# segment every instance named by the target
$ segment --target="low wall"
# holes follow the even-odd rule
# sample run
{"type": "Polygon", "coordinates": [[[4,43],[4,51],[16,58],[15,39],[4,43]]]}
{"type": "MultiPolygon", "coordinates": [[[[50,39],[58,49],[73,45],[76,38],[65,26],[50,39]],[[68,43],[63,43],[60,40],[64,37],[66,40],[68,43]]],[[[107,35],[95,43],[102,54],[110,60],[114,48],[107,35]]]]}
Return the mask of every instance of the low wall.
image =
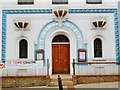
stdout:
{"type": "Polygon", "coordinates": [[[73,76],[73,83],[76,84],[81,84],[94,83],[107,82],[109,82],[120,81],[120,75],[75,75],[77,76],[73,76]]]}
{"type": "Polygon", "coordinates": [[[5,88],[21,87],[25,87],[36,86],[44,86],[49,84],[50,80],[50,76],[3,76],[2,79],[2,87],[5,88]]]}
{"type": "MultiPolygon", "coordinates": [[[[81,64],[82,65],[79,64],[75,65],[75,75],[114,75],[112,74],[116,75],[120,73],[118,72],[119,70],[119,65],[113,64],[106,64],[108,62],[105,62],[105,64],[101,64],[103,63],[101,62],[100,61],[101,65],[100,63],[99,65],[99,61],[98,64],[83,64],[85,65],[81,64]]],[[[93,63],[97,63],[98,62],[91,62],[93,63]]]]}

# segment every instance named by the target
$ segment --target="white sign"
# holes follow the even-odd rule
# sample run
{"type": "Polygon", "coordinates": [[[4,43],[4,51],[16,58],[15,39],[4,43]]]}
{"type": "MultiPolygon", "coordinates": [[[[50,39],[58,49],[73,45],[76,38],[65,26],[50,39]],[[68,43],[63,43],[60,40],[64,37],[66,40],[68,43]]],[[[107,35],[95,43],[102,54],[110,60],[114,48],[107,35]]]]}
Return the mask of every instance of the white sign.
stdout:
{"type": "Polygon", "coordinates": [[[43,54],[41,53],[37,53],[37,58],[38,60],[42,60],[43,58],[43,54]]]}
{"type": "Polygon", "coordinates": [[[80,52],[79,55],[80,53],[79,57],[80,55],[80,60],[85,60],[85,52],[80,52]]]}

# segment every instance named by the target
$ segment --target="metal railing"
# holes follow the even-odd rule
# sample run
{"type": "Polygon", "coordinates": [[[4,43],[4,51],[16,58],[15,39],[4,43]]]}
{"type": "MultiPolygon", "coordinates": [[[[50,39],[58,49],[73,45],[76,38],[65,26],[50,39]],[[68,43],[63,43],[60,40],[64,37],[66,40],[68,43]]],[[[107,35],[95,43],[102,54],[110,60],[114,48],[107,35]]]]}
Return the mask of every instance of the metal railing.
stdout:
{"type": "Polygon", "coordinates": [[[50,66],[49,59],[47,59],[47,75],[49,75],[49,70],[50,66]]]}

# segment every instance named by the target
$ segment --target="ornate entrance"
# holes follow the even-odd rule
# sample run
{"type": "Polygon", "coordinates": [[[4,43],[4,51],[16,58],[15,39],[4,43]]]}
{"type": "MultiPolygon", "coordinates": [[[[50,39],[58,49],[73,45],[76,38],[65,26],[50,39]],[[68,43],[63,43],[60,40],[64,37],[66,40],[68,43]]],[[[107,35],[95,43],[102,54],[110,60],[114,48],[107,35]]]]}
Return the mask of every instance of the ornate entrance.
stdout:
{"type": "MultiPolygon", "coordinates": [[[[88,44],[84,44],[84,41],[82,33],[80,29],[72,22],[68,20],[67,19],[64,23],[63,22],[61,27],[58,22],[57,24],[56,21],[52,21],[46,24],[42,30],[41,30],[39,34],[38,39],[37,45],[35,45],[35,49],[37,50],[38,49],[43,49],[45,51],[44,56],[45,60],[48,59],[49,59],[49,69],[50,75],[54,73],[53,71],[54,67],[53,59],[54,55],[53,57],[52,52],[53,54],[52,49],[52,45],[55,44],[53,45],[58,44],[69,44],[69,50],[70,48],[69,52],[70,52],[69,54],[70,58],[69,56],[70,60],[69,58],[70,61],[69,62],[72,62],[73,60],[73,58],[77,58],[77,50],[80,48],[84,48],[88,47],[86,45],[88,44]],[[58,35],[62,35],[67,37],[67,39],[65,39],[65,38],[58,41],[54,41],[53,38],[57,37],[58,35]],[[63,41],[66,40],[67,40],[68,38],[68,41],[63,41]]],[[[73,70],[72,65],[73,64],[69,63],[70,65],[70,71],[69,71],[71,75],[73,74],[73,70]]],[[[58,71],[57,73],[59,73],[58,71]]]]}
{"type": "Polygon", "coordinates": [[[69,74],[70,72],[70,47],[69,40],[66,36],[62,35],[57,35],[57,36],[53,38],[52,43],[52,73],[55,74],[69,74]]]}

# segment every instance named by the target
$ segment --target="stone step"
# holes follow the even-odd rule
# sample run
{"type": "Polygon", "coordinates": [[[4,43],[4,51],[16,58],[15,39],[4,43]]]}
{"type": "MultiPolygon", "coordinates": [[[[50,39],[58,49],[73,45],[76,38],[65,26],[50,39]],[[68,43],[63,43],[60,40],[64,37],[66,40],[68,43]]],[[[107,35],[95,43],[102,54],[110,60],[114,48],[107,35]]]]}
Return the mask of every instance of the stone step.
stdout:
{"type": "MultiPolygon", "coordinates": [[[[60,80],[65,81],[72,81],[72,78],[63,78],[60,80]]],[[[58,81],[58,79],[54,78],[55,79],[50,79],[51,83],[53,81],[58,81]]]]}
{"type": "MultiPolygon", "coordinates": [[[[68,86],[73,85],[73,82],[71,81],[62,81],[62,85],[64,86],[68,86]]],[[[49,86],[58,86],[58,81],[53,81],[51,82],[50,82],[49,86]]]]}
{"type": "Polygon", "coordinates": [[[59,76],[63,79],[64,78],[72,78],[72,75],[68,74],[67,74],[54,74],[50,76],[51,79],[55,79],[56,78],[57,80],[58,76],[59,75],[61,75],[59,76]]]}

